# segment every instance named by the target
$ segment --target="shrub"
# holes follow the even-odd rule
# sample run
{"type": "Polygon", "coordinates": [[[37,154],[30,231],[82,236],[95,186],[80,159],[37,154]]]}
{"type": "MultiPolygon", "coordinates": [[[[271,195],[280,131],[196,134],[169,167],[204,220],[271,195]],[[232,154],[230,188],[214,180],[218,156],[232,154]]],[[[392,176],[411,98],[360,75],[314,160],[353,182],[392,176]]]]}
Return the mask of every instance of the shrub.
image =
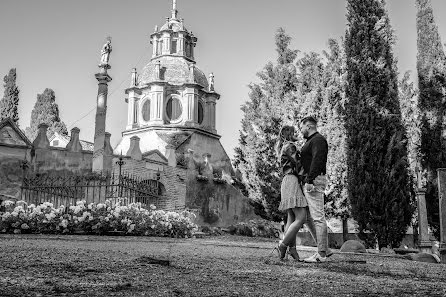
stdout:
{"type": "Polygon", "coordinates": [[[63,234],[71,234],[77,231],[83,231],[89,234],[103,234],[114,231],[119,231],[126,234],[150,236],[185,237],[190,237],[198,228],[193,222],[195,215],[187,211],[177,212],[158,210],[152,204],[149,209],[144,209],[140,203],[133,203],[126,206],[119,203],[113,204],[108,200],[104,203],[88,204],[84,201],[80,201],[66,208],[62,206],[54,208],[52,203],[45,202],[37,206],[21,201],[15,203],[11,201],[2,202],[5,211],[0,213],[0,232],[7,233],[40,233],[63,234]]]}

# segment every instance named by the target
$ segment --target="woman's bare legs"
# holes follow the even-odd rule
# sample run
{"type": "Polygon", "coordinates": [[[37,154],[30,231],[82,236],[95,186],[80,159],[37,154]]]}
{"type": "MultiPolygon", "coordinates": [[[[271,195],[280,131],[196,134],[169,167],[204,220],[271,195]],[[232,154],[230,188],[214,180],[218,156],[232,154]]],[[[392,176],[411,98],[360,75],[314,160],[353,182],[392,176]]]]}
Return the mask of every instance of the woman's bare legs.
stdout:
{"type": "MultiPolygon", "coordinates": [[[[287,212],[287,222],[285,226],[284,234],[284,238],[282,239],[285,239],[285,235],[287,232],[290,226],[295,220],[295,215],[292,209],[288,209],[287,212]]],[[[296,238],[294,238],[294,242],[293,240],[289,245],[290,246],[296,246],[296,238]]]]}
{"type": "Polygon", "coordinates": [[[299,256],[296,250],[296,239],[297,233],[300,229],[306,220],[306,208],[294,208],[288,210],[288,211],[287,226],[285,234],[281,244],[280,243],[278,247],[280,260],[284,258],[289,247],[291,247],[289,251],[291,255],[295,260],[299,260],[299,256]],[[294,221],[290,221],[294,216],[294,221]],[[290,222],[292,224],[288,224],[290,222]]]}
{"type": "Polygon", "coordinates": [[[294,215],[294,220],[288,227],[283,240],[282,243],[287,246],[291,246],[295,245],[297,233],[299,231],[303,224],[306,220],[306,209],[304,208],[298,207],[300,208],[293,208],[292,211],[294,215]]]}

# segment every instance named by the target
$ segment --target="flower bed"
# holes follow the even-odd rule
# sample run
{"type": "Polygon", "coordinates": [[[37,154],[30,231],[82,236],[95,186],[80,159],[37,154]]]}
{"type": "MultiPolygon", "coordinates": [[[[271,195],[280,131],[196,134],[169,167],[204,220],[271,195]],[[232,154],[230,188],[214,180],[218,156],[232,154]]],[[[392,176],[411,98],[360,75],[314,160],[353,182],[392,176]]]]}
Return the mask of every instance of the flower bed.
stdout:
{"type": "Polygon", "coordinates": [[[7,233],[48,233],[71,234],[80,233],[95,234],[122,233],[132,235],[175,237],[190,237],[198,228],[193,222],[195,215],[189,211],[177,212],[158,210],[152,204],[149,209],[144,209],[140,203],[133,203],[123,207],[119,202],[114,205],[109,201],[96,204],[91,203],[87,205],[84,201],[78,201],[75,206],[54,208],[52,203],[45,202],[37,206],[21,201],[16,202],[6,201],[1,204],[6,210],[0,213],[0,232],[7,233]]]}

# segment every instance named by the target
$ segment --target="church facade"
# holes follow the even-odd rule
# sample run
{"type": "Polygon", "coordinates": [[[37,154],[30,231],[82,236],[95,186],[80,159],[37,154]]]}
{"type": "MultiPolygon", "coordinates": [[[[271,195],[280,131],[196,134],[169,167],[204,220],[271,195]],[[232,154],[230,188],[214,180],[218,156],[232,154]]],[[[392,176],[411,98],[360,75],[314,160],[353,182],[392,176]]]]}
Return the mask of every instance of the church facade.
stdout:
{"type": "Polygon", "coordinates": [[[229,158],[219,140],[221,136],[217,134],[216,123],[216,108],[220,95],[214,90],[214,78],[212,73],[207,77],[197,66],[194,54],[194,49],[197,43],[197,38],[184,26],[183,19],[179,19],[175,1],[174,2],[171,17],[167,19],[165,24],[160,27],[156,26],[154,31],[150,36],[150,42],[152,46],[152,56],[149,62],[138,74],[136,69],[133,69],[130,87],[126,89],[128,109],[126,130],[122,132],[122,138],[114,150],[115,154],[127,153],[132,145],[132,138],[138,137],[140,149],[143,157],[147,153],[155,150],[160,152],[167,157],[174,149],[176,160],[182,160],[192,149],[194,158],[201,158],[205,157],[228,175],[232,175],[233,171],[229,158]]]}

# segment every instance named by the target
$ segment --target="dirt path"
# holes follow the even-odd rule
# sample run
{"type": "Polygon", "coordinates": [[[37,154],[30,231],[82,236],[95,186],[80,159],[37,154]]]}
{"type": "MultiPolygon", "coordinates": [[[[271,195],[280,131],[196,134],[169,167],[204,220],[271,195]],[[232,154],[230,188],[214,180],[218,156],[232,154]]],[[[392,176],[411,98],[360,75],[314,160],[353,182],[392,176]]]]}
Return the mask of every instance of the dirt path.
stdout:
{"type": "MultiPolygon", "coordinates": [[[[345,255],[336,253],[327,264],[308,264],[278,261],[270,252],[274,243],[269,240],[230,236],[199,239],[178,239],[135,237],[64,236],[39,235],[0,235],[0,296],[446,296],[446,265],[419,263],[393,257],[382,257],[374,255],[345,255]],[[170,261],[170,266],[150,263],[150,257],[170,261]]],[[[313,248],[305,248],[299,252],[304,258],[312,253],[313,248]]]]}

